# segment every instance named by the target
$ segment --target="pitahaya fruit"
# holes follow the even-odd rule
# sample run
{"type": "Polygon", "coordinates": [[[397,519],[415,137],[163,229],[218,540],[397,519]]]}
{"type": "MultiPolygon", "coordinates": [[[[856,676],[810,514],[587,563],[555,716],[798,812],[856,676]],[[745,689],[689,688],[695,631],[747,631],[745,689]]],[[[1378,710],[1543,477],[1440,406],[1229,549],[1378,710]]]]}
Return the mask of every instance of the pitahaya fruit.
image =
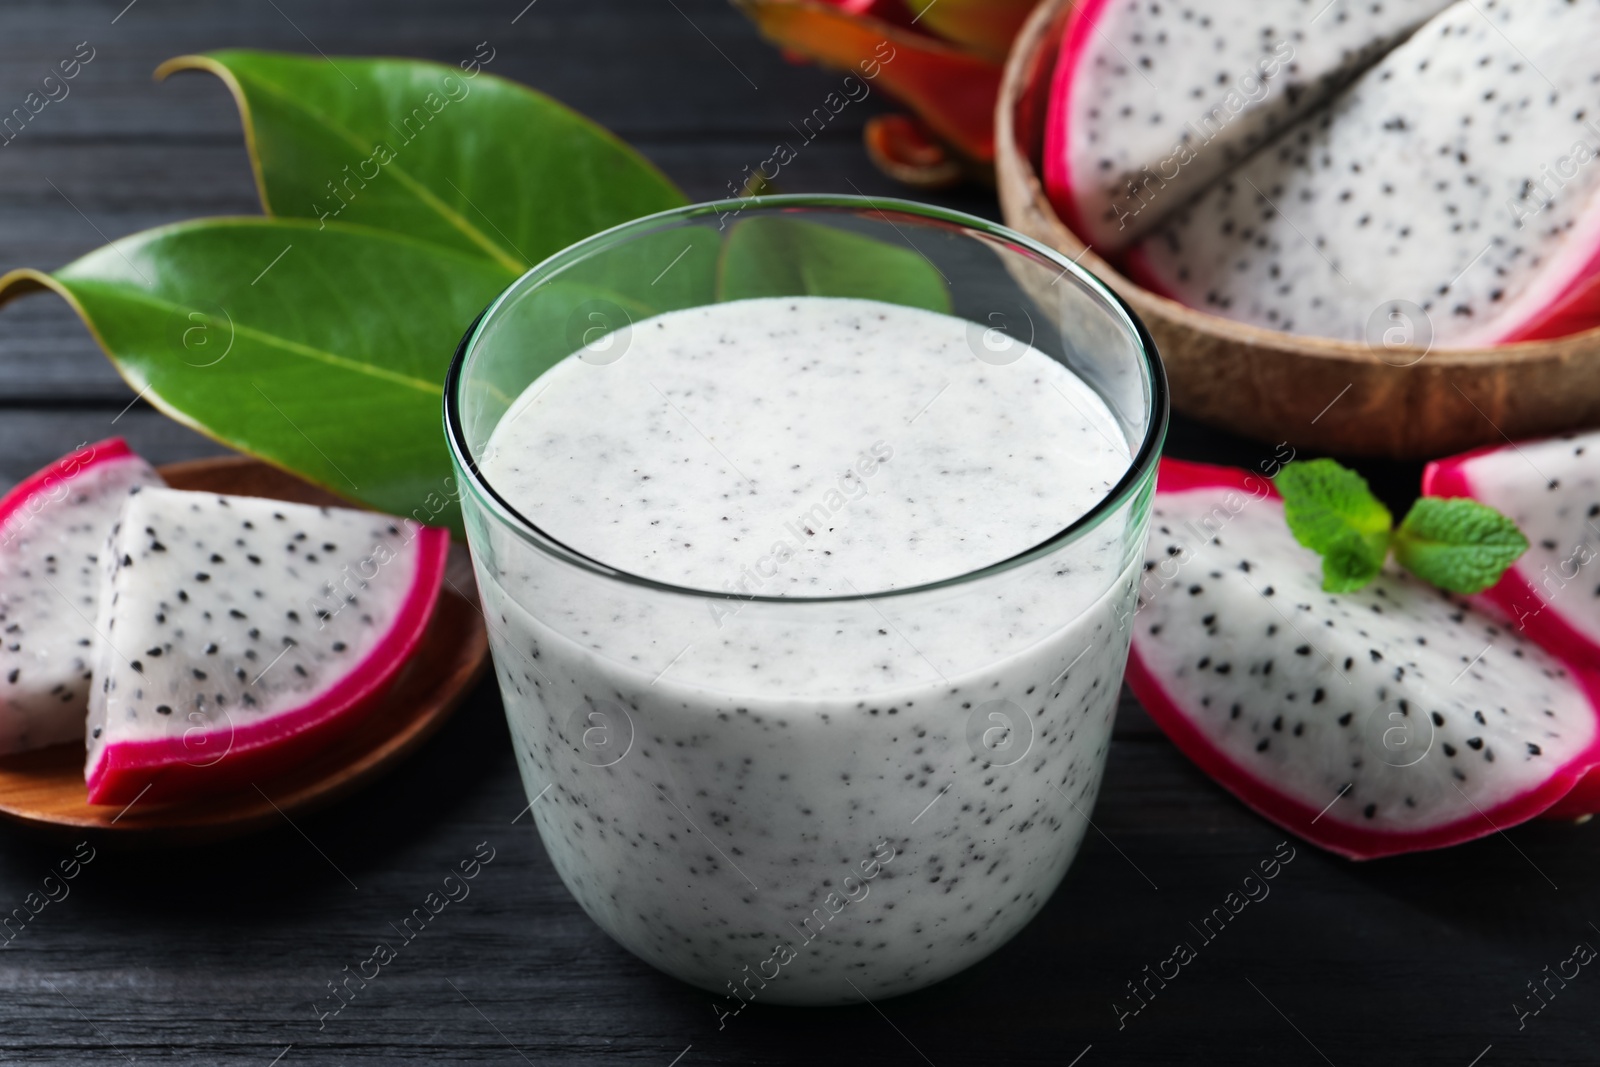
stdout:
{"type": "Polygon", "coordinates": [[[1428,464],[1423,475],[1423,491],[1427,496],[1475,498],[1510,517],[1529,539],[1530,548],[1483,597],[1497,605],[1516,626],[1540,644],[1572,662],[1600,664],[1600,431],[1519,444],[1487,448],[1428,464]]]}
{"type": "Polygon", "coordinates": [[[1319,586],[1319,556],[1294,541],[1271,483],[1244,471],[1163,460],[1128,668],[1128,682],[1154,719],[1189,757],[1263,816],[1313,843],[1352,858],[1369,858],[1467,841],[1537,815],[1563,797],[1600,758],[1600,678],[1567,665],[1494,619],[1396,570],[1386,570],[1359,593],[1329,594],[1319,586]]]}
{"type": "Polygon", "coordinates": [[[1104,255],[1127,247],[1295,119],[1321,103],[1410,32],[1447,6],[1448,0],[1393,0],[1373,5],[1333,4],[1325,0],[1258,0],[1254,4],[1215,2],[1149,3],[1144,0],[1080,0],[1065,29],[1051,85],[1042,170],[1047,191],[1070,228],[1104,255]]]}
{"type": "Polygon", "coordinates": [[[1600,111],[1592,92],[1600,73],[1600,0],[1458,0],[1369,70],[1323,110],[1306,117],[1210,188],[1128,253],[1126,268],[1143,285],[1195,308],[1270,329],[1393,346],[1476,346],[1547,337],[1599,324],[1600,297],[1592,283],[1600,264],[1600,111]]]}
{"type": "MultiPolygon", "coordinates": [[[[1423,475],[1423,492],[1432,496],[1474,498],[1510,516],[1531,542],[1527,552],[1483,597],[1501,610],[1515,627],[1571,663],[1600,665],[1600,431],[1533,442],[1489,448],[1429,464],[1423,475]]],[[[1591,774],[1547,814],[1557,817],[1580,816],[1600,811],[1600,775],[1591,774]]]]}
{"type": "Polygon", "coordinates": [[[163,483],[154,470],[119,438],[88,444],[30,476],[0,500],[0,755],[82,739],[89,695],[101,574],[98,558],[129,493],[163,483]]]}
{"type": "Polygon", "coordinates": [[[168,489],[149,489],[130,499],[111,538],[98,627],[101,634],[90,701],[86,779],[92,804],[128,803],[149,789],[153,799],[239,788],[282,768],[351,727],[378,703],[423,635],[441,586],[448,532],[373,513],[168,489]]]}

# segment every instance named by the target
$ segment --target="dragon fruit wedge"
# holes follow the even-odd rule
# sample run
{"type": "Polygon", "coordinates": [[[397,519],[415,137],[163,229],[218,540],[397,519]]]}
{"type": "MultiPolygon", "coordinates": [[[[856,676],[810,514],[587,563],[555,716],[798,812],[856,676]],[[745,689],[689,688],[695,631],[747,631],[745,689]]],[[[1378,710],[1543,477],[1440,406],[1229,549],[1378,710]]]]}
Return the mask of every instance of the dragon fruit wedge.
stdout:
{"type": "Polygon", "coordinates": [[[1436,16],[1322,109],[1304,118],[1208,189],[1127,254],[1126,268],[1144,286],[1201,310],[1270,329],[1394,347],[1469,347],[1554,337],[1600,324],[1600,163],[1600,111],[1592,91],[1600,73],[1600,0],[1461,0],[1436,16]]]}
{"type": "Polygon", "coordinates": [[[1429,464],[1423,474],[1423,492],[1429,496],[1474,498],[1508,515],[1529,538],[1530,550],[1483,596],[1498,606],[1516,626],[1540,644],[1571,662],[1600,664],[1600,431],[1508,446],[1491,447],[1429,464]]]}
{"type": "Polygon", "coordinates": [[[170,798],[243,787],[284,767],[353,726],[380,701],[427,627],[440,587],[448,544],[448,532],[373,513],[167,489],[150,489],[130,499],[110,540],[98,628],[94,687],[90,699],[86,779],[92,804],[128,803],[149,791],[150,798],[170,798]]]}
{"type": "Polygon", "coordinates": [[[1374,5],[1330,4],[1325,0],[1259,0],[1252,4],[1214,0],[1169,5],[1133,0],[1080,0],[1065,30],[1051,87],[1042,167],[1047,190],[1069,227],[1106,254],[1127,246],[1299,116],[1325,100],[1416,27],[1447,6],[1447,0],[1394,0],[1374,5]]]}
{"type": "Polygon", "coordinates": [[[1333,595],[1320,589],[1318,556],[1295,542],[1270,483],[1247,472],[1164,460],[1162,464],[1128,669],[1128,682],[1151,715],[1186,754],[1248,805],[1292,833],[1350,858],[1370,858],[1471,840],[1537,815],[1565,796],[1600,757],[1600,676],[1564,663],[1490,617],[1398,571],[1386,570],[1360,592],[1333,595]]]}
{"type": "Polygon", "coordinates": [[[98,558],[128,494],[163,483],[151,467],[119,438],[83,446],[26,479],[0,500],[0,755],[82,739],[90,686],[97,610],[102,568],[98,558]]]}
{"type": "MultiPolygon", "coordinates": [[[[1530,549],[1483,597],[1504,613],[1518,630],[1571,663],[1600,665],[1600,431],[1486,449],[1431,463],[1424,471],[1423,490],[1427,495],[1476,498],[1511,517],[1529,538],[1530,549]]],[[[1600,773],[1587,778],[1549,813],[1559,816],[1579,816],[1600,810],[1600,773]]]]}

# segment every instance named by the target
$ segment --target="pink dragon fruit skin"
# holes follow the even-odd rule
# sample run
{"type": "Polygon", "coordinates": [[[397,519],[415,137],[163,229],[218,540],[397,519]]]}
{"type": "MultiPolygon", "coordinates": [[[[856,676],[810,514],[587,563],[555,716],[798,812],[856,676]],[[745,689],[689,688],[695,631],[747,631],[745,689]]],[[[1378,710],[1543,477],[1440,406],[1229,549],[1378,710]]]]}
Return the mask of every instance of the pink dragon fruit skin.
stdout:
{"type": "Polygon", "coordinates": [[[128,493],[163,484],[156,472],[119,437],[84,445],[25,479],[0,500],[0,754],[82,740],[90,686],[101,568],[98,557],[128,493]]]}
{"type": "Polygon", "coordinates": [[[1438,847],[1478,838],[1553,809],[1600,760],[1600,675],[1566,665],[1484,615],[1404,576],[1387,572],[1359,594],[1322,593],[1317,557],[1292,540],[1270,482],[1246,471],[1163,460],[1127,676],[1131,688],[1172,741],[1212,777],[1269,820],[1324,848],[1357,860],[1438,847]],[[1396,723],[1414,744],[1427,743],[1419,758],[1390,743],[1396,723]]]}
{"type": "MultiPolygon", "coordinates": [[[[1508,618],[1509,624],[1570,663],[1600,666],[1600,431],[1508,445],[1494,446],[1430,463],[1423,473],[1423,492],[1430,496],[1475,498],[1510,516],[1530,540],[1530,549],[1482,598],[1508,618]]],[[[1552,817],[1576,817],[1600,810],[1600,775],[1591,775],[1550,811],[1552,817]]]]}
{"type": "Polygon", "coordinates": [[[381,703],[426,630],[439,593],[449,541],[447,531],[367,512],[155,488],[129,499],[106,553],[106,594],[102,596],[85,776],[91,804],[127,804],[140,797],[174,799],[242,788],[289,767],[355,726],[381,703]]]}

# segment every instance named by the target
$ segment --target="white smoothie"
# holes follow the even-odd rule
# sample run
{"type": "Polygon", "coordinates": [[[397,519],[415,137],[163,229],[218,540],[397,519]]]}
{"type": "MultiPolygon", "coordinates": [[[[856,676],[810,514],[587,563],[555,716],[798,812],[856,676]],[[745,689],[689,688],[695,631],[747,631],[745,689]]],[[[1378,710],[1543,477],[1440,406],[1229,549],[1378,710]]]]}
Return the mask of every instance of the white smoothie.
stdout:
{"type": "Polygon", "coordinates": [[[1124,661],[1141,514],[1116,513],[1075,540],[985,576],[894,596],[859,597],[954,579],[1030,551],[1086,514],[1121,480],[1131,462],[1123,431],[1095,392],[1063,364],[1024,344],[996,345],[963,319],[864,300],[806,297],[739,301],[662,314],[613,337],[603,360],[580,352],[538,378],[501,418],[479,467],[487,484],[546,535],[610,569],[706,595],[648,587],[579,567],[487,523],[474,542],[502,691],[534,817],[555,866],[584,909],[621,943],[660,968],[712,991],[723,1026],[748,1002],[841,1003],[916,989],[975,962],[1014,934],[1050,896],[1079,845],[1098,786],[1124,661]]]}

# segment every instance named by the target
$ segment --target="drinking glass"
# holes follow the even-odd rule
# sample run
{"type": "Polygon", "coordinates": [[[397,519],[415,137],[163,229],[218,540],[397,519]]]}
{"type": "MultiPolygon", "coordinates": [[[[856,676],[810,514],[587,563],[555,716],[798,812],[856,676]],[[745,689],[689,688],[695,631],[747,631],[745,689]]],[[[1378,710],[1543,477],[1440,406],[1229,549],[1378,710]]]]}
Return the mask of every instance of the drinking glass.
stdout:
{"type": "MultiPolygon", "coordinates": [[[[1046,904],[1081,844],[1105,766],[1167,412],[1164,372],[1143,325],[1106,285],[1044,245],[977,217],[914,203],[847,196],[777,196],[696,205],[640,219],[588,238],[531,269],[495,300],[463,338],[446,385],[445,420],[503,701],[533,818],[557,873],[582,907],[615,940],[659,969],[711,992],[724,1025],[750,1001],[822,1005],[895,995],[928,985],[993,953],[1046,904]],[[748,296],[868,296],[894,303],[913,299],[885,262],[910,263],[948,292],[950,313],[966,320],[971,357],[1002,369],[1030,345],[1067,366],[1105,401],[1132,461],[1118,483],[1080,518],[1024,552],[947,580],[857,596],[776,597],[667,585],[601,562],[544,531],[480,472],[495,426],[534,380],[574,353],[601,375],[624,365],[637,324],[654,314],[748,296]]],[[[924,397],[887,398],[913,411],[924,397]]]]}

